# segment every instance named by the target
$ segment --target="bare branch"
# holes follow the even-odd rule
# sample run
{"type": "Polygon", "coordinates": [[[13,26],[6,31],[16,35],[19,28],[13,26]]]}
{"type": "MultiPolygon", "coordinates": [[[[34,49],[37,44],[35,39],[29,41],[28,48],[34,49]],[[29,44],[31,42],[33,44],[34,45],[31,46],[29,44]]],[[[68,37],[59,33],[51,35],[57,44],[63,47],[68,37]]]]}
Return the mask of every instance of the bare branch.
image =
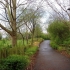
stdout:
{"type": "Polygon", "coordinates": [[[13,31],[13,29],[10,23],[12,22],[8,19],[8,18],[6,10],[6,7],[5,10],[6,17],[10,26],[12,29],[13,31]]]}
{"type": "Polygon", "coordinates": [[[0,19],[1,21],[8,22],[8,20],[0,19]]]}
{"type": "Polygon", "coordinates": [[[7,20],[6,17],[5,17],[1,14],[0,14],[3,18],[7,20]]]}
{"type": "Polygon", "coordinates": [[[28,4],[26,3],[24,4],[19,4],[16,8],[20,7],[21,6],[28,4]]]}
{"type": "Polygon", "coordinates": [[[24,11],[29,5],[29,3],[26,8],[18,15],[16,19],[17,19],[21,16],[24,11]]]}
{"type": "Polygon", "coordinates": [[[32,31],[30,27],[28,27],[30,26],[26,24],[28,23],[24,24],[27,26],[31,33],[32,33],[32,31]]]}
{"type": "Polygon", "coordinates": [[[19,4],[20,0],[18,0],[17,5],[19,4]]]}
{"type": "Polygon", "coordinates": [[[7,27],[4,27],[4,26],[0,24],[0,27],[4,30],[11,35],[12,35],[12,32],[9,30],[5,28],[7,27]]]}
{"type": "Polygon", "coordinates": [[[56,7],[55,6],[56,9],[53,8],[52,4],[50,4],[47,0],[47,3],[52,9],[54,11],[58,14],[59,14],[60,18],[62,14],[63,17],[64,19],[64,15],[60,12],[58,11],[56,7]]]}
{"type": "Polygon", "coordinates": [[[4,2],[0,1],[0,4],[4,6],[5,6],[4,2]]]}
{"type": "Polygon", "coordinates": [[[57,3],[62,9],[63,10],[69,15],[67,11],[67,8],[66,10],[62,7],[60,3],[59,4],[57,0],[56,1],[57,3]]]}

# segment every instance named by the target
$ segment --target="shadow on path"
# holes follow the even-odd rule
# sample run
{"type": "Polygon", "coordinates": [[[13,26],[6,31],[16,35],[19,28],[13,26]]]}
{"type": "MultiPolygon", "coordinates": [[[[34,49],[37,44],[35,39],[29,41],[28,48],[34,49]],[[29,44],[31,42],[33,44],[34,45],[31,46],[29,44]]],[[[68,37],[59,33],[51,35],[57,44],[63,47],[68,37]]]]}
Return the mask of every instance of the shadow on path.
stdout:
{"type": "Polygon", "coordinates": [[[64,56],[59,53],[58,53],[51,48],[49,44],[50,42],[51,41],[47,40],[43,42],[42,42],[40,46],[39,53],[37,57],[36,63],[33,70],[70,70],[70,59],[64,56]]]}

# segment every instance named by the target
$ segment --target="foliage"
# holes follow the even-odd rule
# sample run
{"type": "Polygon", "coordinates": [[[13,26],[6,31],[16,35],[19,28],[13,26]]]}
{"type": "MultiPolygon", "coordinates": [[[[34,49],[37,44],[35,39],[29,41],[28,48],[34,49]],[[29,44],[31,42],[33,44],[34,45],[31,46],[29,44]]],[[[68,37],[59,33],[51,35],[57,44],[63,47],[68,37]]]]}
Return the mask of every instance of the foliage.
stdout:
{"type": "Polygon", "coordinates": [[[51,44],[52,48],[57,50],[58,48],[58,46],[55,42],[51,41],[50,46],[51,44]]]}
{"type": "Polygon", "coordinates": [[[67,21],[59,20],[61,21],[56,20],[54,21],[50,24],[49,23],[48,32],[50,35],[51,43],[50,43],[52,47],[52,48],[56,49],[60,51],[68,51],[66,52],[70,53],[70,23],[67,21]]]}
{"type": "Polygon", "coordinates": [[[42,29],[40,25],[41,24],[36,24],[35,29],[35,33],[34,31],[35,37],[36,38],[40,38],[42,34],[42,29]]]}
{"type": "Polygon", "coordinates": [[[26,32],[24,33],[25,39],[26,41],[27,37],[29,38],[27,39],[31,39],[31,33],[30,32],[26,32]]]}
{"type": "MultiPolygon", "coordinates": [[[[25,69],[29,63],[29,59],[28,56],[15,55],[12,55],[10,56],[5,59],[4,58],[4,62],[5,70],[25,70],[25,69]]],[[[1,64],[1,66],[2,66],[2,65],[1,64]]]]}
{"type": "Polygon", "coordinates": [[[4,66],[4,62],[5,63],[4,59],[0,59],[0,70],[5,70],[6,66],[4,66]]]}
{"type": "Polygon", "coordinates": [[[60,21],[56,20],[54,21],[49,25],[48,30],[48,31],[50,35],[52,40],[56,42],[55,43],[59,44],[63,43],[63,41],[69,37],[70,33],[70,29],[69,28],[70,26],[68,22],[66,21],[60,21]]]}
{"type": "Polygon", "coordinates": [[[55,42],[51,41],[50,45],[51,45],[53,49],[60,51],[66,50],[65,49],[65,47],[63,46],[57,45],[55,42]]]}
{"type": "Polygon", "coordinates": [[[65,40],[64,40],[63,44],[67,45],[66,46],[70,45],[70,37],[69,37],[65,40]]]}
{"type": "MultiPolygon", "coordinates": [[[[5,20],[2,18],[2,20],[3,22],[8,21],[7,24],[7,25],[5,28],[4,25],[0,24],[0,27],[10,35],[11,39],[10,39],[12,43],[12,46],[16,46],[17,44],[17,40],[18,38],[21,39],[23,35],[23,37],[24,39],[23,32],[28,30],[29,33],[29,31],[33,34],[31,35],[35,35],[34,34],[36,23],[38,23],[40,19],[38,18],[41,18],[42,14],[40,14],[44,11],[38,9],[38,3],[35,7],[35,10],[34,7],[31,7],[29,6],[31,5],[35,6],[32,4],[34,3],[31,3],[27,2],[27,3],[23,5],[22,6],[20,2],[18,5],[20,6],[17,6],[18,10],[17,8],[16,10],[16,6],[18,2],[17,0],[12,1],[14,0],[7,1],[9,0],[5,1],[1,1],[1,4],[3,4],[7,6],[7,7],[2,6],[4,5],[0,5],[5,8],[2,9],[6,11],[4,12],[3,13],[5,16],[6,14],[5,18],[10,18],[5,20]],[[18,33],[22,34],[22,36],[21,37],[18,33]],[[28,4],[30,5],[28,6],[27,7],[28,4]],[[10,3],[12,4],[7,4],[10,3]],[[11,11],[12,9],[12,13],[11,11]],[[13,18],[12,16],[13,14],[13,18]]],[[[3,18],[4,16],[2,14],[2,13],[0,13],[3,18]]],[[[24,1],[21,2],[24,3],[24,1]]],[[[28,35],[27,33],[26,35],[28,35]]],[[[35,36],[31,36],[33,37],[35,36]]]]}
{"type": "Polygon", "coordinates": [[[38,49],[38,47],[37,46],[33,46],[33,47],[27,49],[25,53],[26,55],[30,56],[34,54],[35,54],[38,49]]]}
{"type": "Polygon", "coordinates": [[[12,46],[10,40],[3,39],[1,40],[0,41],[0,48],[7,47],[11,47],[12,46]]]}
{"type": "Polygon", "coordinates": [[[65,47],[59,46],[58,49],[58,51],[62,51],[65,50],[65,47]]]}
{"type": "MultiPolygon", "coordinates": [[[[6,39],[2,39],[1,41],[0,39],[0,48],[8,47],[12,47],[11,41],[6,39]]],[[[22,40],[18,40],[17,43],[17,45],[18,47],[23,46],[23,41],[22,40]]],[[[24,44],[26,45],[26,40],[24,40],[24,44]]]]}
{"type": "Polygon", "coordinates": [[[1,48],[0,51],[0,58],[5,58],[9,56],[10,55],[16,54],[20,55],[24,55],[24,48],[26,47],[22,46],[20,47],[16,46],[18,47],[11,47],[1,48]]]}
{"type": "MultiPolygon", "coordinates": [[[[25,69],[29,62],[29,59],[31,56],[37,52],[38,48],[37,46],[31,46],[31,44],[30,44],[23,46],[22,40],[18,40],[18,45],[14,47],[9,46],[7,45],[3,47],[4,46],[0,47],[0,70],[22,70],[23,67],[23,70],[25,70],[25,69]],[[29,57],[29,58],[27,57],[28,55],[29,57]],[[22,59],[23,57],[23,61],[22,59]],[[15,65],[15,69],[14,67],[15,65]]],[[[10,42],[6,40],[2,40],[2,43],[6,44],[6,41],[8,43],[10,42]]],[[[41,37],[38,41],[40,41],[38,42],[42,41],[42,39],[41,37]]],[[[33,40],[36,41],[36,38],[33,40]]],[[[30,39],[29,41],[31,42],[30,39]]],[[[26,45],[26,40],[25,43],[26,45]]]]}
{"type": "MultiPolygon", "coordinates": [[[[23,55],[24,53],[25,46],[23,46],[23,44],[22,40],[18,40],[18,42],[17,46],[13,47],[11,46],[10,41],[6,40],[2,40],[1,42],[0,40],[0,59],[3,58],[5,58],[10,55],[15,54],[23,55]]],[[[26,44],[26,40],[25,43],[26,47],[27,45],[26,44]]]]}
{"type": "MultiPolygon", "coordinates": [[[[29,39],[29,43],[27,45],[26,40],[24,41],[25,45],[24,46],[22,40],[18,40],[17,45],[18,46],[13,47],[11,46],[10,41],[6,40],[1,40],[0,43],[0,59],[8,57],[10,55],[16,54],[19,55],[24,55],[27,49],[31,49],[32,48],[31,43],[31,39],[29,39]]],[[[38,38],[38,42],[41,42],[43,39],[42,38],[38,38]]],[[[35,39],[34,37],[34,41],[37,41],[36,37],[35,39]]]]}
{"type": "Polygon", "coordinates": [[[0,70],[5,70],[5,66],[1,64],[0,65],[0,70]]]}
{"type": "Polygon", "coordinates": [[[43,38],[45,40],[49,40],[50,39],[49,34],[44,34],[44,32],[41,36],[41,38],[43,38]]]}

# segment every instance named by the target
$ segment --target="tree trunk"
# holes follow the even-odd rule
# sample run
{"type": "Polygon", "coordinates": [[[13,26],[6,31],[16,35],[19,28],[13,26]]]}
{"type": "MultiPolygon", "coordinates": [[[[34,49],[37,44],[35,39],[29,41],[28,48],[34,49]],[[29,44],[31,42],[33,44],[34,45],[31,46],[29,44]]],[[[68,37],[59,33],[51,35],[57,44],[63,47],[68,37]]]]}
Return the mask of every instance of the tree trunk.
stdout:
{"type": "Polygon", "coordinates": [[[11,36],[12,40],[12,47],[18,46],[17,45],[17,35],[16,34],[11,36]]]}
{"type": "Polygon", "coordinates": [[[34,34],[32,34],[32,40],[31,45],[33,45],[34,38],[34,34]]]}
{"type": "Polygon", "coordinates": [[[21,36],[22,36],[23,44],[25,46],[24,38],[23,34],[19,31],[21,36]]]}
{"type": "Polygon", "coordinates": [[[17,9],[16,5],[16,1],[18,0],[7,0],[4,2],[6,2],[5,6],[4,10],[5,8],[5,13],[7,18],[5,19],[8,19],[10,27],[11,27],[11,30],[8,29],[1,24],[0,23],[0,27],[4,30],[11,36],[12,40],[12,46],[16,46],[17,44],[17,29],[16,25],[17,27],[16,20],[16,7],[17,9]]]}
{"type": "Polygon", "coordinates": [[[12,45],[13,47],[17,45],[17,34],[16,21],[16,0],[12,0],[12,6],[13,4],[12,12],[11,16],[12,15],[13,22],[11,22],[12,30],[12,45]]]}
{"type": "Polygon", "coordinates": [[[34,35],[35,27],[33,27],[32,36],[32,41],[31,45],[33,45],[34,39],[34,35]]]}
{"type": "Polygon", "coordinates": [[[28,43],[28,34],[26,34],[26,35],[27,45],[28,43]]]}
{"type": "Polygon", "coordinates": [[[24,47],[25,46],[24,37],[22,37],[23,43],[24,47]]]}

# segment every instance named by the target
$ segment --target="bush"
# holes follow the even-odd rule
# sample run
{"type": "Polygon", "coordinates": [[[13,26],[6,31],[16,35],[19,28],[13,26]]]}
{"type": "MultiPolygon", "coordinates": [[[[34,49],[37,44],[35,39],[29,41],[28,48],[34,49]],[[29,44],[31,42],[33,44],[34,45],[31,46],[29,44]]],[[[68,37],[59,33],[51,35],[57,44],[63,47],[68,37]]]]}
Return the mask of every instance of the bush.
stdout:
{"type": "Polygon", "coordinates": [[[38,47],[34,47],[36,46],[29,48],[28,48],[25,53],[26,55],[30,56],[34,54],[35,54],[38,49],[38,47]]]}
{"type": "Polygon", "coordinates": [[[51,42],[50,44],[52,48],[57,50],[58,49],[58,45],[54,42],[51,42]]]}
{"type": "Polygon", "coordinates": [[[20,47],[9,47],[5,48],[4,46],[4,48],[0,48],[0,56],[1,60],[3,58],[9,57],[7,56],[15,54],[18,55],[23,55],[24,53],[24,46],[20,47]]]}
{"type": "Polygon", "coordinates": [[[57,44],[62,44],[64,40],[66,40],[70,34],[70,28],[69,30],[70,26],[69,22],[65,21],[61,20],[63,21],[59,20],[61,21],[58,20],[56,20],[52,22],[48,27],[48,31],[50,35],[52,40],[55,41],[55,39],[57,44]]]}
{"type": "Polygon", "coordinates": [[[60,51],[64,50],[62,46],[59,46],[58,49],[60,51]]]}
{"type": "Polygon", "coordinates": [[[5,67],[4,63],[5,62],[4,59],[0,59],[0,70],[5,70],[6,69],[6,65],[5,67]]]}
{"type": "Polygon", "coordinates": [[[27,56],[16,55],[12,55],[7,58],[5,60],[4,66],[6,66],[6,69],[4,70],[25,70],[29,62],[29,61],[27,56]]]}
{"type": "Polygon", "coordinates": [[[42,34],[41,37],[42,38],[45,40],[50,40],[49,34],[42,34]]]}
{"type": "Polygon", "coordinates": [[[5,70],[5,66],[1,64],[0,65],[0,70],[5,70]]]}
{"type": "Polygon", "coordinates": [[[69,46],[70,44],[70,36],[68,39],[64,40],[63,44],[66,44],[64,45],[69,46]]]}

